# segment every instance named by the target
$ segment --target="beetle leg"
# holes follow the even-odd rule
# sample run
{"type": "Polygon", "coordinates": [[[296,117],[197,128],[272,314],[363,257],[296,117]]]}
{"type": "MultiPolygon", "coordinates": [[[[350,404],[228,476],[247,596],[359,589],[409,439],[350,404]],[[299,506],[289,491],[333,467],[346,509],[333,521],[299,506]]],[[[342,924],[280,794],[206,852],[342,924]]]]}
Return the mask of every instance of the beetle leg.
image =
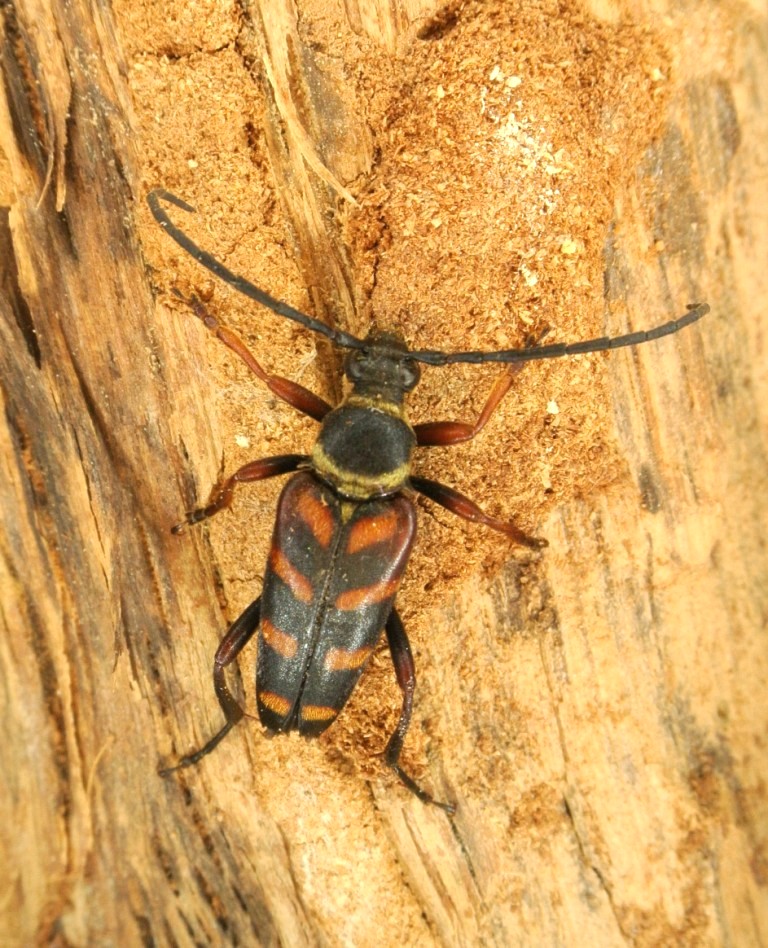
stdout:
{"type": "Polygon", "coordinates": [[[233,622],[217,648],[214,661],[213,679],[216,695],[226,720],[223,727],[199,749],[181,758],[178,763],[170,767],[162,768],[158,771],[160,776],[166,776],[176,770],[197,764],[203,757],[213,751],[235,725],[241,720],[245,713],[228,687],[225,677],[225,669],[233,663],[258,628],[260,617],[260,597],[245,609],[243,613],[233,622]]]}
{"type": "Polygon", "coordinates": [[[232,330],[222,325],[205,307],[196,294],[186,298],[175,286],[172,290],[176,296],[188,305],[211,333],[238,355],[241,359],[268,388],[279,398],[304,414],[321,421],[332,408],[326,401],[304,387],[286,378],[268,373],[264,370],[245,344],[232,330]]]}
{"type": "MultiPolygon", "coordinates": [[[[516,376],[524,367],[525,363],[516,363],[508,366],[496,379],[484,406],[474,424],[456,421],[427,422],[413,426],[419,446],[449,446],[461,443],[472,439],[482,430],[510,388],[516,376]]],[[[532,347],[538,344],[548,330],[544,330],[537,336],[531,336],[526,341],[526,347],[532,347]]]]}
{"type": "Polygon", "coordinates": [[[472,439],[481,431],[511,386],[515,376],[523,368],[524,364],[515,364],[506,369],[499,375],[481,412],[474,424],[456,421],[427,422],[413,426],[419,446],[448,446],[458,444],[472,439]]]}
{"type": "Polygon", "coordinates": [[[398,724],[389,741],[385,753],[386,763],[393,769],[405,786],[423,802],[436,805],[451,815],[457,810],[455,804],[437,801],[417,784],[399,765],[399,758],[412,715],[414,690],[416,682],[414,661],[406,632],[397,611],[393,609],[386,623],[386,633],[398,683],[403,693],[403,704],[398,724]]]}
{"type": "Polygon", "coordinates": [[[517,543],[534,549],[538,549],[548,545],[546,540],[528,535],[512,522],[500,520],[485,513],[480,507],[467,497],[454,489],[433,480],[412,476],[409,480],[412,488],[457,515],[472,522],[480,523],[505,534],[517,543]]]}
{"type": "Polygon", "coordinates": [[[304,463],[310,461],[307,455],[288,454],[261,459],[247,463],[228,478],[220,485],[209,504],[204,507],[188,512],[184,520],[172,527],[171,532],[178,535],[185,527],[199,522],[230,506],[236,484],[266,479],[295,471],[304,463]]]}

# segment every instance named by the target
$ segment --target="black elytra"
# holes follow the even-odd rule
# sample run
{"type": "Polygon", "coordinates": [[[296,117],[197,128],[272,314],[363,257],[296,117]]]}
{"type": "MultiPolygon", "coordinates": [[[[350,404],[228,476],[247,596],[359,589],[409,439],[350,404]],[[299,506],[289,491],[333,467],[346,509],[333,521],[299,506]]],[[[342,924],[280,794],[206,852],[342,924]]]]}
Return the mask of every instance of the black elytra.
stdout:
{"type": "Polygon", "coordinates": [[[192,213],[195,208],[160,188],[147,195],[152,214],[167,233],[203,266],[238,291],[275,312],[327,337],[334,345],[349,350],[344,369],[352,390],[336,408],[299,384],[265,371],[237,335],[218,322],[195,296],[181,297],[212,333],[237,354],[276,396],[322,424],[311,455],[287,454],[249,462],[220,484],[208,505],[189,513],[173,530],[177,533],[229,506],[237,484],[293,473],[281,494],[261,594],[229,628],[216,651],[213,675],[215,691],[225,717],[225,725],[202,747],[159,772],[164,775],[198,762],[216,746],[245,714],[225,681],[225,670],[258,631],[257,703],[261,724],[276,734],[293,730],[310,737],[322,733],[343,709],[384,629],[403,698],[399,721],[385,751],[385,761],[418,798],[453,814],[456,805],[438,801],[403,770],[398,762],[413,710],[415,667],[407,636],[394,603],[415,537],[416,517],[412,494],[416,491],[459,516],[501,532],[514,542],[538,550],[547,542],[526,534],[512,522],[496,519],[451,487],[410,473],[415,447],[454,445],[474,438],[484,427],[525,362],[637,345],[671,335],[701,319],[710,309],[706,303],[691,305],[682,317],[645,331],[569,344],[531,345],[516,349],[456,352],[410,349],[394,334],[372,331],[364,340],[333,328],[270,296],[201,249],[169,219],[163,202],[192,213]],[[409,425],[404,400],[420,379],[419,363],[438,366],[460,362],[505,364],[475,424],[445,421],[409,425]]]}

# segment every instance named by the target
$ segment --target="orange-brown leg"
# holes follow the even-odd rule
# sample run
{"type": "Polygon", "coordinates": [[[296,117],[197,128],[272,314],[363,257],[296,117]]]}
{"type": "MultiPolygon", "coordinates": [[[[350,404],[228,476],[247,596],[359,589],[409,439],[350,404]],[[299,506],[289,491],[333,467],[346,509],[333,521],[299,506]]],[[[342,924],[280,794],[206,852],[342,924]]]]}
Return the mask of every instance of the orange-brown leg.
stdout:
{"type": "Polygon", "coordinates": [[[545,539],[530,536],[510,521],[503,521],[486,514],[480,507],[467,497],[454,489],[435,481],[413,476],[409,480],[412,488],[457,515],[469,521],[482,524],[503,533],[515,542],[534,549],[539,549],[548,545],[545,539]]]}
{"type": "Polygon", "coordinates": [[[204,507],[188,512],[184,520],[172,527],[171,532],[178,535],[185,527],[199,522],[230,506],[236,484],[266,479],[295,471],[303,464],[310,462],[307,455],[290,454],[261,459],[247,463],[224,481],[215,492],[211,501],[204,507]]]}
{"type": "MultiPolygon", "coordinates": [[[[515,378],[524,367],[526,363],[516,363],[508,366],[496,379],[484,406],[474,424],[455,421],[430,422],[414,425],[418,446],[448,446],[458,444],[472,439],[482,430],[510,388],[515,378]]],[[[526,340],[526,347],[532,347],[539,343],[548,330],[544,331],[526,340]]]]}
{"type": "Polygon", "coordinates": [[[196,294],[186,298],[178,289],[173,288],[174,294],[189,306],[210,332],[234,352],[275,395],[301,412],[321,422],[332,407],[327,402],[304,387],[286,378],[268,373],[264,370],[241,339],[233,331],[222,325],[218,321],[205,307],[196,294]]]}
{"type": "Polygon", "coordinates": [[[456,421],[428,422],[414,425],[418,446],[448,446],[458,444],[472,439],[481,431],[511,386],[514,379],[523,366],[516,364],[508,368],[498,376],[483,409],[474,424],[456,421]]]}

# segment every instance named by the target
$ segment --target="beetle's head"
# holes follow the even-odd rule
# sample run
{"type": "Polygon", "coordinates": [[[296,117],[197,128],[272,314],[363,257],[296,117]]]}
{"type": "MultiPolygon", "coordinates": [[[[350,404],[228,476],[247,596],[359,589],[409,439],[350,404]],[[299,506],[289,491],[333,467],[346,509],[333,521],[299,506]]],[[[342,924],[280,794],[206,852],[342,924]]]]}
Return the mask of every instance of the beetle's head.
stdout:
{"type": "Polygon", "coordinates": [[[376,398],[401,404],[404,394],[412,390],[420,380],[420,370],[418,364],[410,358],[409,351],[403,340],[394,334],[383,332],[372,332],[366,338],[364,347],[350,352],[345,361],[345,374],[352,384],[355,394],[376,398]]]}

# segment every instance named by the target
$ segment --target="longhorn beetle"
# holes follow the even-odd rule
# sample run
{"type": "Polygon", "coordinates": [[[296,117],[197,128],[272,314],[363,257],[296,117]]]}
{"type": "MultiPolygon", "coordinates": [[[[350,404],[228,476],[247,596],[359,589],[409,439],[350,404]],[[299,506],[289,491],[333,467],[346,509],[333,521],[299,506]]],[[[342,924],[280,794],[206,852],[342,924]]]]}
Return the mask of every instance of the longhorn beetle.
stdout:
{"type": "Polygon", "coordinates": [[[394,602],[413,544],[417,520],[411,494],[416,491],[459,516],[501,532],[515,542],[537,550],[547,542],[528,535],[514,524],[487,515],[474,502],[448,486],[411,474],[411,457],[416,446],[448,446],[470,440],[484,428],[524,362],[636,345],[673,334],[702,318],[710,310],[706,303],[691,305],[681,318],[644,331],[568,344],[535,345],[498,351],[447,352],[409,349],[398,335],[373,329],[363,340],[329,326],[276,299],[227,268],[171,222],[161,201],[193,213],[190,205],[163,189],[147,195],[154,218],[187,253],[231,287],[275,312],[329,338],[334,345],[350,350],[343,368],[352,390],[336,408],[299,384],[265,371],[238,337],[209,314],[197,297],[182,298],[212,334],[233,350],[276,396],[322,424],[311,455],[289,454],[250,461],[221,483],[207,506],[192,511],[173,530],[174,534],[230,506],[236,485],[295,472],[281,493],[261,594],[231,625],[216,651],[213,674],[214,688],[226,722],[204,746],[159,772],[163,775],[196,763],[215,748],[245,713],[226,684],[225,673],[258,628],[257,701],[260,720],[272,733],[294,730],[310,738],[328,729],[346,703],[384,628],[403,700],[399,721],[384,751],[386,762],[416,797],[453,813],[454,804],[438,802],[399,766],[399,758],[412,713],[416,673],[409,642],[394,602]],[[459,362],[505,364],[474,424],[446,421],[409,425],[404,400],[420,379],[419,363],[440,366],[459,362]]]}

